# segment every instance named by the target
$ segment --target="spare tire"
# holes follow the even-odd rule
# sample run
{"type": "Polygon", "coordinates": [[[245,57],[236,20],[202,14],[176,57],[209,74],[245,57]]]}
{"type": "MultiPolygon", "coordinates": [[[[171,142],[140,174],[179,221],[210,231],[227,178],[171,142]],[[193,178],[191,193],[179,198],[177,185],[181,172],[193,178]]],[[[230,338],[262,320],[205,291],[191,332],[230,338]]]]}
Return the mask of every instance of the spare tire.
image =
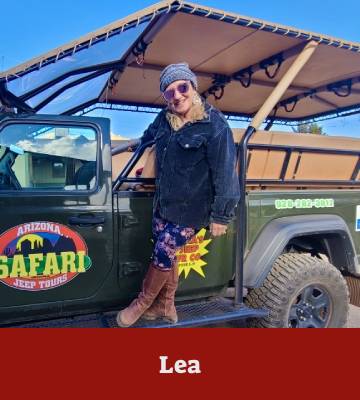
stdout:
{"type": "Polygon", "coordinates": [[[250,327],[285,328],[319,328],[330,327],[337,328],[346,326],[348,317],[349,305],[349,291],[345,280],[338,269],[329,263],[309,255],[295,253],[287,253],[278,257],[261,287],[250,290],[245,300],[246,304],[253,308],[261,308],[269,310],[268,317],[260,319],[252,319],[248,321],[250,327]]]}

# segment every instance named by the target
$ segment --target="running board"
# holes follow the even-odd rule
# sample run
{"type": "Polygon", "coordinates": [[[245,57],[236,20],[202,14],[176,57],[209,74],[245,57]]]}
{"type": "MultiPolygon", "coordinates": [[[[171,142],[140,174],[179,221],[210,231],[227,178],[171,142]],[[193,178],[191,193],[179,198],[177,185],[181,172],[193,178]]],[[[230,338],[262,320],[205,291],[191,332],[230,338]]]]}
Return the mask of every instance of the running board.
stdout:
{"type": "MultiPolygon", "coordinates": [[[[242,303],[235,307],[233,300],[227,299],[222,297],[206,301],[201,301],[194,303],[189,303],[176,306],[179,320],[175,325],[164,320],[148,321],[144,319],[139,319],[136,324],[133,325],[133,328],[190,328],[215,324],[220,324],[228,322],[250,318],[259,318],[266,317],[269,313],[265,310],[256,309],[247,307],[242,303]]],[[[117,327],[116,318],[107,320],[111,327],[117,327]]]]}
{"type": "MultiPolygon", "coordinates": [[[[204,326],[214,324],[220,324],[232,321],[250,318],[258,318],[265,317],[269,314],[266,310],[249,308],[243,304],[235,306],[232,300],[221,298],[209,301],[204,301],[187,304],[177,305],[177,309],[179,320],[175,325],[162,320],[148,321],[140,318],[133,328],[162,328],[193,327],[204,326]]],[[[13,324],[11,327],[27,328],[117,328],[116,318],[117,312],[108,312],[55,319],[43,321],[13,324]]]]}
{"type": "Polygon", "coordinates": [[[268,316],[268,311],[260,309],[253,309],[242,304],[235,306],[233,300],[221,298],[209,301],[204,301],[180,305],[176,306],[178,315],[179,321],[175,324],[160,320],[154,321],[147,321],[141,318],[133,327],[146,328],[180,328],[204,326],[214,324],[220,324],[232,321],[250,318],[260,318],[268,316]]]}

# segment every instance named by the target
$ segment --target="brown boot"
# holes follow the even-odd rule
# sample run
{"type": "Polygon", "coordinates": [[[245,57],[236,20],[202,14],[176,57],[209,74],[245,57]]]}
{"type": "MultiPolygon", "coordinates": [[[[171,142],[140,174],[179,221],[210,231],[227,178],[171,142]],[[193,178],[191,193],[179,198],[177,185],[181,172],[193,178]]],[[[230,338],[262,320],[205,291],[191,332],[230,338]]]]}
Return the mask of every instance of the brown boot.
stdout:
{"type": "Polygon", "coordinates": [[[142,317],[147,320],[154,320],[160,318],[172,323],[177,323],[178,319],[176,310],[174,302],[176,289],[177,291],[179,277],[178,272],[178,265],[176,262],[170,273],[166,282],[160,292],[158,296],[152,305],[149,309],[145,311],[142,317]]]}
{"type": "Polygon", "coordinates": [[[167,280],[171,271],[162,271],[150,265],[147,273],[143,281],[142,290],[139,294],[137,298],[126,308],[118,313],[117,318],[117,322],[120,327],[128,327],[134,324],[151,305],[157,296],[167,280]]]}

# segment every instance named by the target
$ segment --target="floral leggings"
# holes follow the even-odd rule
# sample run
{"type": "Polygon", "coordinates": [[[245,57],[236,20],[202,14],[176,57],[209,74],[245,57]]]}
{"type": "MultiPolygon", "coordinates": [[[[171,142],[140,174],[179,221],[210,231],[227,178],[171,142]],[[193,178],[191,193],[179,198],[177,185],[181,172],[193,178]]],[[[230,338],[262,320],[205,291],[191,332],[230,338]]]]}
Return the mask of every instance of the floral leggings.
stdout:
{"type": "Polygon", "coordinates": [[[187,243],[197,232],[194,228],[181,226],[162,219],[157,211],[153,218],[152,225],[152,229],[154,244],[152,259],[153,266],[163,271],[168,271],[173,267],[176,256],[176,251],[187,243]]]}

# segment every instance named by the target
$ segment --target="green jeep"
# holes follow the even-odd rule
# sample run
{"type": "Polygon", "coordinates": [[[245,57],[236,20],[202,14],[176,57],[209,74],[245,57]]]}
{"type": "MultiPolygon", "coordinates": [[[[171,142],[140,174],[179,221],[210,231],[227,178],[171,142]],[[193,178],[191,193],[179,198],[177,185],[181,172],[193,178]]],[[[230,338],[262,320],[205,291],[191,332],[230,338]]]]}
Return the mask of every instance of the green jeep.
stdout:
{"type": "Polygon", "coordinates": [[[177,295],[179,322],[171,326],[163,321],[139,321],[136,326],[165,327],[189,327],[243,320],[251,327],[346,327],[350,299],[355,304],[359,303],[360,249],[360,200],[359,191],[360,143],[359,139],[272,131],[273,123],[291,126],[360,112],[360,76],[353,72],[360,70],[360,44],[179,1],[164,1],[0,74],[0,298],[0,325],[5,326],[47,326],[116,327],[115,312],[129,303],[139,290],[152,251],[151,224],[155,177],[141,175],[152,142],[139,146],[139,140],[113,141],[109,119],[86,115],[105,109],[114,111],[158,112],[164,105],[159,95],[158,82],[161,69],[171,63],[186,60],[198,76],[201,94],[231,119],[250,122],[246,130],[233,129],[238,149],[238,167],[242,196],[236,210],[237,214],[225,237],[213,239],[205,226],[191,242],[178,252],[180,281],[177,295]],[[133,190],[137,183],[145,183],[146,190],[133,190]],[[180,45],[185,41],[191,44],[189,53],[180,45]]]}

